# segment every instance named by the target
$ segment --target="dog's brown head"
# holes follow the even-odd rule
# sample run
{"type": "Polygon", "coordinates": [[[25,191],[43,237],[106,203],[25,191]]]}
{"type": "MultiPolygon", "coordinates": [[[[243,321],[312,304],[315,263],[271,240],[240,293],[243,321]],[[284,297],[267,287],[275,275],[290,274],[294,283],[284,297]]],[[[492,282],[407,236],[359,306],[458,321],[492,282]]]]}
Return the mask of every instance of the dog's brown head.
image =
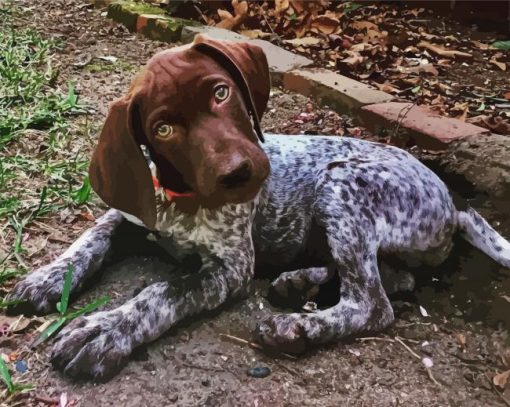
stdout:
{"type": "Polygon", "coordinates": [[[178,194],[187,194],[194,205],[212,208],[228,203],[241,203],[253,199],[269,173],[269,162],[259,143],[263,138],[259,122],[268,102],[270,84],[267,60],[261,48],[252,44],[218,41],[199,35],[191,45],[175,48],[159,53],[150,60],[145,68],[135,79],[127,95],[112,104],[93,156],[89,172],[91,185],[105,203],[142,220],[146,226],[152,228],[156,221],[156,199],[150,171],[139,145],[145,145],[158,170],[159,183],[165,188],[178,194]]]}

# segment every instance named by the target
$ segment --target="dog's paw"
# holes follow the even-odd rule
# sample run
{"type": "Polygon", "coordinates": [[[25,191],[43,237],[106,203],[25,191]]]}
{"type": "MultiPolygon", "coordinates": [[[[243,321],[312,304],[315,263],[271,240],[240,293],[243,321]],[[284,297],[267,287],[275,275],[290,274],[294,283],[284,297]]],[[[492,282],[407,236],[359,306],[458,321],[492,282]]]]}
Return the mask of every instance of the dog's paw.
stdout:
{"type": "Polygon", "coordinates": [[[290,307],[296,309],[300,309],[304,303],[314,298],[319,293],[320,285],[314,281],[311,281],[310,276],[307,275],[301,270],[282,273],[272,283],[268,295],[268,299],[272,304],[281,306],[290,307]]]}
{"type": "Polygon", "coordinates": [[[68,326],[64,328],[58,336],[51,353],[51,361],[54,367],[63,371],[67,375],[75,378],[90,379],[101,381],[110,380],[125,364],[133,349],[129,322],[120,311],[106,311],[75,319],[68,326]]]}
{"type": "Polygon", "coordinates": [[[6,297],[6,301],[20,301],[20,303],[11,306],[6,310],[10,314],[17,314],[22,313],[26,315],[30,315],[34,313],[41,314],[45,314],[54,310],[54,306],[60,298],[63,285],[64,276],[67,270],[67,267],[52,266],[50,265],[35,271],[27,275],[23,280],[19,281],[6,297]]]}
{"type": "Polygon", "coordinates": [[[288,353],[301,353],[305,351],[313,335],[321,330],[317,321],[305,314],[292,313],[294,314],[279,314],[270,316],[259,324],[253,332],[253,339],[269,348],[288,353]]]}

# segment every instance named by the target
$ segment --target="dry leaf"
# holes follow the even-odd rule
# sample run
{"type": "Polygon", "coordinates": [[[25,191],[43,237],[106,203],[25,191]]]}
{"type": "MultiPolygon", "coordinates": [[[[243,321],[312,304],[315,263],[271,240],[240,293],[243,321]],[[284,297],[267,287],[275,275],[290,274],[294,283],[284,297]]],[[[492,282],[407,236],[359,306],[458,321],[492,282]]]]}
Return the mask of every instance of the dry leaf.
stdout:
{"type": "Polygon", "coordinates": [[[342,59],[340,62],[347,65],[352,68],[354,68],[365,61],[367,58],[360,55],[356,53],[352,53],[349,57],[342,59]]]}
{"type": "Polygon", "coordinates": [[[510,91],[506,92],[503,96],[505,99],[510,100],[510,91]]]}
{"type": "Polygon", "coordinates": [[[468,102],[463,103],[457,102],[456,102],[454,106],[451,110],[453,111],[451,112],[455,112],[457,113],[451,117],[453,117],[457,119],[462,121],[466,121],[469,106],[468,102]]]}
{"type": "Polygon", "coordinates": [[[493,381],[494,385],[498,386],[503,389],[508,382],[510,378],[510,370],[505,371],[505,372],[497,374],[493,377],[493,381]]]}
{"type": "Polygon", "coordinates": [[[506,63],[497,61],[498,60],[492,59],[489,62],[493,64],[499,68],[500,70],[505,71],[506,71],[507,66],[506,63]]]}
{"type": "Polygon", "coordinates": [[[267,37],[272,35],[269,33],[264,32],[259,29],[255,29],[253,30],[240,30],[239,33],[251,39],[252,39],[262,38],[267,37]]]}
{"type": "Polygon", "coordinates": [[[215,27],[231,30],[240,25],[248,15],[248,5],[247,1],[232,0],[232,6],[234,10],[234,16],[226,10],[220,9],[217,10],[218,16],[222,19],[215,27]]]}
{"type": "Polygon", "coordinates": [[[461,348],[465,348],[466,346],[466,338],[464,334],[462,333],[456,333],[455,336],[457,341],[461,347],[461,348]]]}
{"type": "Polygon", "coordinates": [[[510,122],[505,120],[499,116],[493,116],[482,115],[473,117],[468,120],[469,123],[488,129],[496,133],[506,135],[510,135],[510,122]]]}
{"type": "Polygon", "coordinates": [[[510,296],[505,295],[501,295],[501,297],[505,300],[510,303],[510,296]]]}
{"type": "Polygon", "coordinates": [[[338,28],[340,23],[338,19],[331,16],[327,14],[325,14],[316,17],[312,22],[311,27],[318,29],[321,33],[326,34],[333,34],[338,28]]]}
{"type": "Polygon", "coordinates": [[[391,93],[397,93],[401,90],[388,82],[387,81],[381,84],[377,83],[373,84],[380,90],[384,92],[391,93]]]}
{"type": "Polygon", "coordinates": [[[438,55],[445,57],[450,57],[457,58],[455,57],[464,58],[472,58],[471,54],[460,51],[454,50],[450,50],[438,45],[432,44],[426,41],[420,41],[416,46],[420,48],[425,48],[433,52],[438,55]]]}
{"type": "Polygon", "coordinates": [[[355,29],[361,31],[366,29],[367,31],[368,29],[375,30],[379,30],[377,25],[373,23],[366,21],[356,21],[352,23],[351,22],[350,26],[355,29]]]}
{"type": "Polygon", "coordinates": [[[494,48],[490,46],[492,45],[481,43],[480,41],[472,40],[471,39],[471,43],[478,48],[482,50],[483,50],[493,49],[494,48]]]}
{"type": "Polygon", "coordinates": [[[280,14],[287,10],[289,7],[289,0],[275,0],[275,12],[278,14],[280,14]]]}
{"type": "Polygon", "coordinates": [[[303,38],[298,38],[290,40],[285,40],[282,42],[287,43],[296,46],[305,46],[316,45],[320,43],[321,41],[319,38],[315,37],[301,37],[303,38]]]}
{"type": "Polygon", "coordinates": [[[17,333],[22,331],[26,329],[33,321],[32,319],[25,317],[22,315],[19,317],[10,325],[9,330],[11,332],[17,333]]]}
{"type": "Polygon", "coordinates": [[[416,66],[410,67],[398,67],[398,71],[405,73],[414,73],[418,74],[423,72],[425,73],[429,73],[435,76],[439,76],[439,73],[435,67],[431,64],[421,64],[416,66]]]}

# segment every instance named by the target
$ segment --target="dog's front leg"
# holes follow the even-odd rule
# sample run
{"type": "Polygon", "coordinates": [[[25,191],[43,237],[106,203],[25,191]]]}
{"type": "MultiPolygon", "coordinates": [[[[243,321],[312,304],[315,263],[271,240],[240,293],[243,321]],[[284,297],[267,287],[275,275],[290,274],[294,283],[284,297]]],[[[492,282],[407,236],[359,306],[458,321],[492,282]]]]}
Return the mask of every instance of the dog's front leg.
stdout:
{"type": "Polygon", "coordinates": [[[96,380],[106,380],[113,376],[124,364],[134,348],[155,339],[182,319],[206,310],[215,309],[228,299],[245,293],[253,274],[253,246],[250,240],[235,248],[222,248],[221,258],[217,254],[209,256],[203,260],[202,266],[198,272],[188,274],[172,281],[156,283],[146,288],[135,297],[120,307],[109,311],[100,312],[75,320],[60,333],[52,352],[52,363],[72,377],[90,377],[96,380]]]}
{"type": "Polygon", "coordinates": [[[60,299],[64,283],[64,278],[69,266],[73,268],[72,283],[72,291],[76,290],[80,284],[99,269],[111,245],[111,237],[123,218],[118,210],[110,209],[104,215],[97,219],[96,224],[85,232],[61,255],[55,260],[49,264],[40,268],[29,274],[15,286],[8,296],[7,300],[23,300],[22,304],[10,308],[8,312],[13,313],[23,312],[28,313],[34,312],[41,313],[46,313],[50,311],[52,306],[60,299]]]}

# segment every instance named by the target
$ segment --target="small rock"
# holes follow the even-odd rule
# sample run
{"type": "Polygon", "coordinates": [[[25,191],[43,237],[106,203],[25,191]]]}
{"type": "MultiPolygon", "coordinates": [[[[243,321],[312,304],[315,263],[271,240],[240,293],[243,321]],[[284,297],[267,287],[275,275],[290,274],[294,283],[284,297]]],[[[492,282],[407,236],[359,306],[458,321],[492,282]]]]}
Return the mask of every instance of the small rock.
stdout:
{"type": "Polygon", "coordinates": [[[17,372],[21,373],[25,373],[28,369],[28,367],[25,361],[23,360],[17,360],[15,363],[15,368],[17,372]]]}
{"type": "Polygon", "coordinates": [[[269,367],[263,366],[254,366],[256,367],[249,368],[247,372],[248,375],[252,377],[259,378],[263,378],[269,376],[271,373],[271,369],[270,371],[269,367]]]}
{"type": "Polygon", "coordinates": [[[205,387],[209,387],[210,385],[210,380],[208,379],[203,379],[202,381],[201,379],[201,384],[205,387]]]}

